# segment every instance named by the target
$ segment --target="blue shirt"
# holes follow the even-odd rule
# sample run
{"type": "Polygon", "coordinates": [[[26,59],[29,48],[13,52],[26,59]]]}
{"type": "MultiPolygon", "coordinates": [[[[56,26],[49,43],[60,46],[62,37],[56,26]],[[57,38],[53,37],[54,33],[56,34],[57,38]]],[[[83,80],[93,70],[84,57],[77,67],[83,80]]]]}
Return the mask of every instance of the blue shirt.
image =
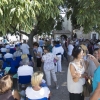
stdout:
{"type": "Polygon", "coordinates": [[[99,82],[100,82],[100,66],[95,70],[93,80],[93,91],[95,91],[97,87],[99,82]]]}

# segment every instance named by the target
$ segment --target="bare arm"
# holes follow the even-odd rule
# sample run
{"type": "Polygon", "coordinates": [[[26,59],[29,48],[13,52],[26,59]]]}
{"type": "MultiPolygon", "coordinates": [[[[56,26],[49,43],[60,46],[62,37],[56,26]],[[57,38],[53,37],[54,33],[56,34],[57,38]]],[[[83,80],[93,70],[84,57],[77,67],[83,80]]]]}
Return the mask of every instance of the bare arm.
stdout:
{"type": "Polygon", "coordinates": [[[91,98],[89,99],[92,100],[99,100],[100,96],[100,83],[99,81],[97,89],[95,90],[91,98]]]}
{"type": "Polygon", "coordinates": [[[89,54],[88,54],[90,59],[94,62],[97,67],[100,65],[100,64],[97,59],[93,56],[89,54]]]}
{"type": "Polygon", "coordinates": [[[81,77],[81,74],[77,73],[73,65],[71,63],[70,65],[70,71],[74,82],[78,82],[80,77],[81,77]]]}
{"type": "Polygon", "coordinates": [[[13,95],[14,99],[20,100],[20,96],[17,90],[14,90],[14,94],[13,95]]]}

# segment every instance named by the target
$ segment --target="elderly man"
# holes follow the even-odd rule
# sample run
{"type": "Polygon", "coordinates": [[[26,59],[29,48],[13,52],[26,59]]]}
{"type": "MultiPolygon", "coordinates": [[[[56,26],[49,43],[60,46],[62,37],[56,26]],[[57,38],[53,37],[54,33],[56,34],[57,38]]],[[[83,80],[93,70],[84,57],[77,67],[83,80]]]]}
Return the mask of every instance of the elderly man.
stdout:
{"type": "Polygon", "coordinates": [[[16,47],[16,52],[14,52],[13,56],[16,57],[18,57],[22,55],[22,53],[19,47],[17,45],[16,47]]]}
{"type": "Polygon", "coordinates": [[[23,54],[28,54],[29,56],[29,48],[30,48],[26,42],[26,40],[24,40],[23,43],[20,48],[21,49],[23,54]]]}
{"type": "Polygon", "coordinates": [[[17,72],[18,76],[24,76],[31,75],[32,77],[33,73],[33,67],[32,67],[28,65],[29,63],[29,59],[25,59],[24,61],[24,65],[23,65],[19,67],[17,72]]]}
{"type": "Polygon", "coordinates": [[[4,56],[4,59],[9,58],[13,58],[13,56],[10,52],[9,54],[10,50],[8,49],[7,48],[6,53],[4,56]]]}

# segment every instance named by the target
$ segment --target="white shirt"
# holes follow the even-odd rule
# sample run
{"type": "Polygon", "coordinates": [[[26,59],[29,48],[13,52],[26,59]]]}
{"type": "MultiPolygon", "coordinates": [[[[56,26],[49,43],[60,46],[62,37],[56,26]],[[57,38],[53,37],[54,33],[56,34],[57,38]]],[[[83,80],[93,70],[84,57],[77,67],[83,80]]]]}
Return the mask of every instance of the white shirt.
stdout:
{"type": "Polygon", "coordinates": [[[22,50],[23,54],[29,54],[29,48],[28,44],[23,43],[20,48],[22,50]]]}
{"type": "Polygon", "coordinates": [[[38,47],[37,52],[38,53],[40,53],[40,56],[37,56],[37,58],[41,58],[42,56],[43,51],[41,47],[38,47]]]}
{"type": "Polygon", "coordinates": [[[13,58],[13,55],[10,53],[6,53],[4,56],[4,58],[13,58]]]}
{"type": "Polygon", "coordinates": [[[5,48],[1,48],[1,52],[6,52],[8,50],[5,48]]]}
{"type": "Polygon", "coordinates": [[[72,50],[73,52],[74,46],[71,44],[69,44],[68,47],[68,55],[72,55],[72,50]]]}
{"type": "Polygon", "coordinates": [[[67,78],[67,87],[69,92],[72,93],[82,93],[83,91],[83,86],[85,83],[85,79],[84,78],[80,78],[78,82],[74,82],[73,79],[73,78],[70,71],[70,64],[73,64],[74,68],[75,66],[76,71],[80,73],[81,74],[83,74],[85,71],[84,65],[83,68],[76,67],[78,66],[73,62],[72,61],[69,65],[68,69],[67,78]]]}
{"type": "MultiPolygon", "coordinates": [[[[54,46],[52,50],[52,53],[55,55],[59,53],[63,54],[64,52],[64,48],[63,50],[62,46],[56,47],[54,46]]],[[[60,55],[59,55],[57,56],[62,56],[60,55]]]]}
{"type": "Polygon", "coordinates": [[[39,46],[43,46],[44,45],[44,41],[43,40],[39,40],[39,46]]]}
{"type": "Polygon", "coordinates": [[[19,67],[17,72],[18,76],[22,76],[31,75],[32,77],[33,73],[33,67],[26,65],[21,66],[19,67]]]}
{"type": "Polygon", "coordinates": [[[10,47],[10,45],[6,45],[6,49],[9,49],[10,47]]]}
{"type": "Polygon", "coordinates": [[[55,68],[54,63],[54,58],[57,56],[52,53],[48,53],[44,55],[43,55],[42,59],[44,62],[44,70],[50,70],[55,68]]]}
{"type": "Polygon", "coordinates": [[[26,96],[29,100],[30,99],[34,100],[32,99],[37,100],[39,99],[40,100],[44,98],[48,98],[50,93],[50,91],[48,87],[42,87],[40,90],[36,91],[32,89],[34,88],[30,87],[27,87],[26,90],[26,96]]]}

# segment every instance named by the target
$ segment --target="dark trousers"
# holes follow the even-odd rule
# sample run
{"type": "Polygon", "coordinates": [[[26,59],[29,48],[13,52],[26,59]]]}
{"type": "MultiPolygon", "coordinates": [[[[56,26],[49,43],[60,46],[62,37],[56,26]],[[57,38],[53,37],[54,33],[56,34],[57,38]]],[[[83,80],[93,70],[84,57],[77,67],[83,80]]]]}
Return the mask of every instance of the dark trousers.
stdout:
{"type": "Polygon", "coordinates": [[[69,96],[70,100],[84,100],[84,97],[82,93],[79,94],[69,93],[69,96]]]}

